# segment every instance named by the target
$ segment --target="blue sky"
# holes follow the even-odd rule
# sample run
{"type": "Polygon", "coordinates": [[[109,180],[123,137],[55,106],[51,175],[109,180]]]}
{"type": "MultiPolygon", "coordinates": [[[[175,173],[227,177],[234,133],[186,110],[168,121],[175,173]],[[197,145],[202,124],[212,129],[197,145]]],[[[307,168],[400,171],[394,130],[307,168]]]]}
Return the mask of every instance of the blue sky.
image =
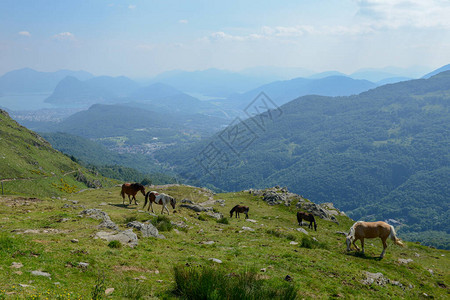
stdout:
{"type": "Polygon", "coordinates": [[[349,73],[361,68],[380,68],[388,66],[407,67],[418,65],[432,69],[450,63],[450,1],[434,0],[332,0],[234,1],[144,0],[140,1],[124,0],[117,1],[87,0],[46,0],[1,0],[0,5],[0,74],[17,68],[29,67],[42,71],[54,71],[60,69],[85,70],[98,75],[124,75],[132,77],[148,77],[173,69],[198,70],[213,68],[236,70],[259,66],[298,67],[317,71],[336,70],[349,73]]]}

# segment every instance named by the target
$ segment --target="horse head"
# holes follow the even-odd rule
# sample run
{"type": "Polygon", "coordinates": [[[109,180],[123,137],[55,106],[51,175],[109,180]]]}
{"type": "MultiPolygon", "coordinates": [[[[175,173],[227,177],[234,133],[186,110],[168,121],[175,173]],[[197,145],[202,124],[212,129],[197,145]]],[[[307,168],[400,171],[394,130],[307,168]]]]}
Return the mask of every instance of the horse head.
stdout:
{"type": "Polygon", "coordinates": [[[173,209],[175,210],[176,200],[175,198],[171,197],[170,198],[170,203],[173,209]]]}
{"type": "Polygon", "coordinates": [[[350,229],[350,231],[346,237],[347,251],[350,251],[351,249],[351,244],[353,241],[355,237],[355,230],[353,225],[350,229]]]}
{"type": "Polygon", "coordinates": [[[146,196],[145,188],[142,184],[139,188],[139,189],[144,196],[146,196]]]}

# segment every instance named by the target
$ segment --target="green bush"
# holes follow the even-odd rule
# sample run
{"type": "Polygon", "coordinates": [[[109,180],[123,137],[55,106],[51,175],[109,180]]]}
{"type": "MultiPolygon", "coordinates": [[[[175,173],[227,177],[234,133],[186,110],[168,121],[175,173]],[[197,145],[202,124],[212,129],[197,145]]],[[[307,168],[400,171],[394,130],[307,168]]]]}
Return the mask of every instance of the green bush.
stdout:
{"type": "Polygon", "coordinates": [[[198,220],[202,221],[206,221],[209,219],[204,215],[202,214],[198,216],[198,220]]]}
{"type": "Polygon", "coordinates": [[[322,249],[326,249],[327,247],[325,243],[322,243],[315,240],[310,237],[304,236],[300,244],[300,247],[312,249],[320,248],[322,249]]]}
{"type": "Polygon", "coordinates": [[[163,215],[159,215],[159,216],[151,221],[152,224],[160,231],[170,231],[173,229],[173,225],[172,225],[168,216],[163,215]]]}
{"type": "Polygon", "coordinates": [[[225,224],[229,224],[229,219],[225,217],[220,218],[222,219],[217,220],[217,223],[225,224]]]}
{"type": "Polygon", "coordinates": [[[124,299],[143,299],[149,296],[150,292],[151,294],[150,287],[146,284],[142,283],[134,279],[128,278],[126,278],[121,287],[121,295],[122,295],[124,299]]]}
{"type": "Polygon", "coordinates": [[[226,270],[211,266],[189,267],[182,265],[174,266],[175,288],[175,294],[183,299],[215,299],[219,300],[226,299],[296,299],[296,291],[293,285],[283,280],[267,280],[259,278],[259,274],[255,271],[244,271],[237,274],[227,274],[226,270]]]}
{"type": "Polygon", "coordinates": [[[122,245],[121,244],[118,240],[113,240],[109,242],[108,247],[113,248],[121,248],[122,245]]]}

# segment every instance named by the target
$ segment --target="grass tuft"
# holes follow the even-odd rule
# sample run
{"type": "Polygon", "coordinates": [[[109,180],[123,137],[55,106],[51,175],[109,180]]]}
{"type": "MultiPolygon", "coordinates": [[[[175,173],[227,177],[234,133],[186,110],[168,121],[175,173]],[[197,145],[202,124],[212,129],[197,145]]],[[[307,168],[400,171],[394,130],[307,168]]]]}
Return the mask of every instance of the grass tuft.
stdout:
{"type": "Polygon", "coordinates": [[[300,246],[301,247],[311,249],[316,249],[318,248],[323,249],[327,249],[327,245],[325,243],[316,241],[310,237],[304,236],[301,241],[300,246]]]}
{"type": "Polygon", "coordinates": [[[160,215],[158,217],[153,219],[151,222],[159,231],[170,231],[172,230],[174,226],[172,225],[168,216],[160,215]]]}
{"type": "Polygon", "coordinates": [[[121,248],[122,244],[117,240],[113,240],[108,243],[108,247],[113,248],[117,248],[117,249],[121,248]]]}
{"type": "Polygon", "coordinates": [[[238,274],[233,273],[227,274],[226,270],[213,266],[187,267],[183,265],[174,266],[175,287],[175,294],[180,297],[186,299],[215,299],[219,300],[226,299],[297,299],[297,293],[293,285],[285,281],[279,280],[271,280],[261,279],[258,273],[254,271],[243,271],[238,274]]]}
{"type": "Polygon", "coordinates": [[[228,226],[229,222],[229,219],[225,217],[220,218],[222,219],[217,220],[217,223],[223,224],[227,224],[228,226]]]}

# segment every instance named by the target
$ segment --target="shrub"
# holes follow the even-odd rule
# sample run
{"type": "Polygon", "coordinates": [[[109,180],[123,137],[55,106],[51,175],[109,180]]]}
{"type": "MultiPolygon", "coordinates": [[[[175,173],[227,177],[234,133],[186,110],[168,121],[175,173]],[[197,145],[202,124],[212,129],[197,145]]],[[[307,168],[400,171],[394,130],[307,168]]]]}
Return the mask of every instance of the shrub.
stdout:
{"type": "Polygon", "coordinates": [[[198,220],[202,221],[206,221],[209,219],[204,215],[202,214],[198,216],[198,220]]]}
{"type": "Polygon", "coordinates": [[[261,279],[256,271],[244,271],[237,274],[229,274],[223,269],[216,267],[209,266],[195,267],[187,267],[183,265],[174,266],[175,294],[186,299],[215,299],[219,300],[226,299],[296,299],[296,292],[294,286],[286,281],[278,280],[269,280],[261,279]]]}
{"type": "Polygon", "coordinates": [[[105,282],[105,277],[104,273],[100,273],[100,271],[97,277],[96,282],[91,294],[93,300],[102,299],[106,298],[105,297],[105,289],[106,291],[105,282]]]}
{"type": "Polygon", "coordinates": [[[148,285],[132,279],[130,278],[126,278],[121,287],[121,293],[125,300],[126,299],[143,299],[148,296],[151,292],[148,285]]]}
{"type": "Polygon", "coordinates": [[[229,222],[228,218],[224,217],[220,218],[222,219],[217,220],[217,223],[225,224],[229,224],[229,222]]]}
{"type": "Polygon", "coordinates": [[[118,240],[113,240],[109,242],[108,247],[113,248],[121,248],[122,245],[121,244],[118,240]]]}
{"type": "Polygon", "coordinates": [[[300,246],[300,247],[312,249],[320,248],[325,249],[327,248],[326,244],[324,243],[319,242],[315,240],[310,237],[304,236],[302,239],[300,246]]]}
{"type": "Polygon", "coordinates": [[[151,223],[160,231],[170,231],[173,229],[173,225],[172,225],[168,216],[160,215],[157,218],[153,219],[151,223]]]}

